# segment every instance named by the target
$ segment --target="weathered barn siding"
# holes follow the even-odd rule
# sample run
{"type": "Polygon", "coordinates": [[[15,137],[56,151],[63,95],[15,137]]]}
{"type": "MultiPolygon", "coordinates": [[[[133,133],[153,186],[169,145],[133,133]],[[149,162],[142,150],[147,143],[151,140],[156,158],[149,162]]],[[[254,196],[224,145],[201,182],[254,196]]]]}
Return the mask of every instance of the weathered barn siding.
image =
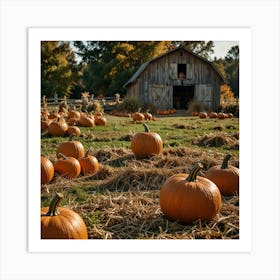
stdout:
{"type": "Polygon", "coordinates": [[[220,85],[226,82],[214,66],[208,61],[181,47],[143,64],[126,84],[127,91],[127,95],[132,97],[138,100],[142,103],[153,103],[159,109],[164,109],[176,107],[176,106],[183,107],[188,104],[180,104],[193,100],[204,104],[210,109],[218,109],[220,102],[220,85]],[[181,70],[181,66],[185,74],[183,78],[179,77],[178,69],[181,70]]]}

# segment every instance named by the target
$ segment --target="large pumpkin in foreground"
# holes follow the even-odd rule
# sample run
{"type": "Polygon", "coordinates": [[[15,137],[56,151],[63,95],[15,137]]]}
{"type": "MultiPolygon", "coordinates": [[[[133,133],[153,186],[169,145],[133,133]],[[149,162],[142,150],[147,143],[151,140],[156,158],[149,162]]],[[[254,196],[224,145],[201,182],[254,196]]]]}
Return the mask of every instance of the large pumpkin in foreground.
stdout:
{"type": "Polygon", "coordinates": [[[227,154],[224,159],[222,165],[217,165],[212,167],[206,172],[205,177],[214,182],[220,190],[221,194],[226,196],[235,195],[239,194],[239,169],[236,167],[228,164],[228,162],[231,156],[230,154],[227,154]]]}
{"type": "Polygon", "coordinates": [[[217,186],[209,180],[203,177],[197,176],[197,174],[201,169],[203,165],[199,164],[191,170],[190,174],[176,174],[167,179],[161,188],[160,193],[160,206],[162,211],[167,218],[174,221],[176,220],[189,223],[199,219],[202,220],[208,220],[214,217],[220,210],[222,201],[220,192],[217,186]]]}
{"type": "Polygon", "coordinates": [[[143,124],[145,128],[145,132],[141,132],[134,135],[131,141],[131,147],[132,151],[136,157],[137,158],[146,158],[161,154],[163,149],[163,143],[161,138],[160,135],[154,132],[150,132],[149,127],[145,124],[143,124]]]}
{"type": "Polygon", "coordinates": [[[77,213],[69,209],[62,207],[58,207],[59,202],[63,199],[63,195],[59,193],[56,193],[51,202],[49,207],[45,207],[41,208],[41,239],[88,239],[88,235],[87,228],[84,221],[81,216],[77,213]]]}

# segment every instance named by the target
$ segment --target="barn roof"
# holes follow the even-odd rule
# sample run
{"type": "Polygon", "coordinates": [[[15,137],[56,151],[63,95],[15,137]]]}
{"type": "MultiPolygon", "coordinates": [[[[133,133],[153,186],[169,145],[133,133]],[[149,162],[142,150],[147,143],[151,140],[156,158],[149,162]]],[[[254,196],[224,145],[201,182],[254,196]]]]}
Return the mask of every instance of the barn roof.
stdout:
{"type": "Polygon", "coordinates": [[[198,55],[182,46],[180,46],[154,58],[142,64],[129,80],[124,84],[124,88],[125,87],[129,84],[132,83],[137,80],[137,79],[143,71],[147,68],[150,63],[161,58],[162,57],[167,55],[180,49],[182,49],[187,52],[191,54],[201,60],[202,60],[210,65],[215,71],[225,84],[227,84],[227,82],[215,65],[206,59],[198,55]]]}

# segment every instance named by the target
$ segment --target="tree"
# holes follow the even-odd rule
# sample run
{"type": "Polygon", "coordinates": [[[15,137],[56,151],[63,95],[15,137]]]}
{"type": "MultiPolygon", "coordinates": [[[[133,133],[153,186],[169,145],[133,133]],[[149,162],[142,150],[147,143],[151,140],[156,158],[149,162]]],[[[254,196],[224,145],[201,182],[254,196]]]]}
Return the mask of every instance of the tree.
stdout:
{"type": "Polygon", "coordinates": [[[59,97],[65,96],[69,96],[71,93],[71,91],[78,79],[80,74],[78,66],[75,59],[75,54],[70,46],[70,42],[46,41],[42,41],[41,44],[41,95],[45,95],[47,97],[53,97],[54,93],[57,93],[59,97]]]}
{"type": "Polygon", "coordinates": [[[239,97],[239,46],[237,45],[232,47],[231,48],[228,52],[225,57],[226,64],[225,71],[227,74],[229,84],[236,97],[239,97]]]}

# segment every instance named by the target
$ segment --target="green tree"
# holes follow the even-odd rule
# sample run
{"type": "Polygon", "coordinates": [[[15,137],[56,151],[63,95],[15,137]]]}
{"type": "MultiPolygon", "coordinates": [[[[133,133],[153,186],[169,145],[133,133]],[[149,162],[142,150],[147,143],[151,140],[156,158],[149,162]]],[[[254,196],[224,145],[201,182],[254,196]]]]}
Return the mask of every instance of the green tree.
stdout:
{"type": "Polygon", "coordinates": [[[45,95],[47,97],[53,97],[54,93],[57,93],[59,97],[63,97],[64,95],[69,96],[75,84],[78,80],[80,74],[79,72],[79,68],[76,61],[75,54],[70,46],[70,42],[46,41],[42,41],[41,44],[41,95],[45,95]]]}

